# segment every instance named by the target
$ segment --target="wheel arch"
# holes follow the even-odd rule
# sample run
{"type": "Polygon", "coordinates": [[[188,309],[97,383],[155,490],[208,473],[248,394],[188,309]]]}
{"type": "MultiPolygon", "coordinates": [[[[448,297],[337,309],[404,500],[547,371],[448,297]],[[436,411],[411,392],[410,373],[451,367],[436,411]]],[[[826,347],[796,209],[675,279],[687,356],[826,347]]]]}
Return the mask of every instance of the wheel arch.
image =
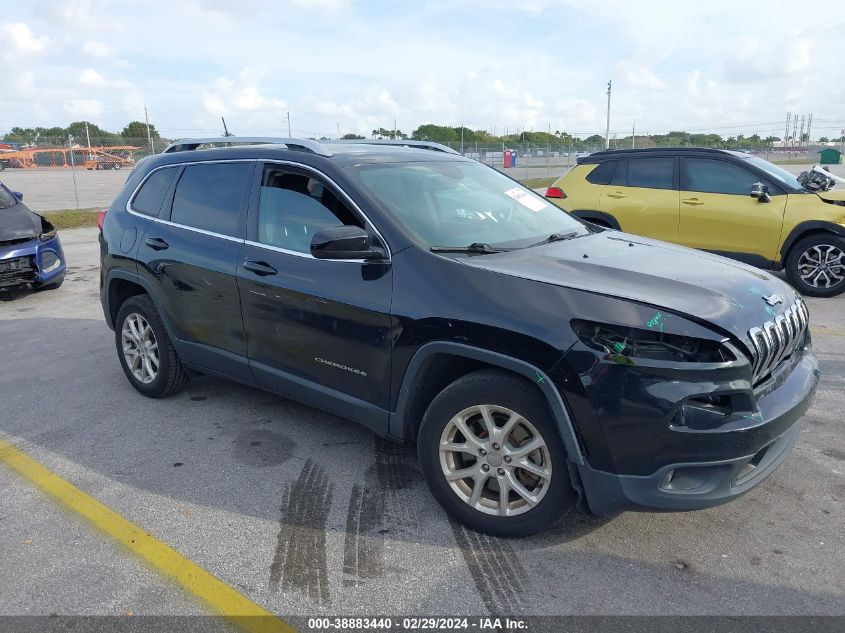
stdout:
{"type": "Polygon", "coordinates": [[[390,414],[390,434],[411,442],[415,442],[423,414],[434,397],[454,380],[473,371],[490,368],[506,370],[524,378],[532,384],[545,399],[554,419],[570,460],[578,464],[585,464],[572,422],[564,401],[546,373],[530,363],[495,352],[458,343],[442,341],[426,343],[415,353],[406,370],[397,396],[395,409],[390,414]]]}
{"type": "Polygon", "coordinates": [[[781,256],[780,263],[784,267],[790,252],[797,242],[809,236],[823,234],[833,234],[841,237],[845,237],[845,226],[831,222],[816,220],[813,220],[800,223],[793,228],[783,243],[780,252],[781,256]]]}
{"type": "Polygon", "coordinates": [[[107,275],[105,283],[104,302],[104,313],[109,327],[114,330],[116,318],[122,304],[131,297],[141,294],[148,294],[156,306],[162,321],[172,339],[172,330],[166,316],[158,306],[160,306],[156,293],[151,286],[142,276],[127,270],[113,269],[107,275]]]}
{"type": "Polygon", "coordinates": [[[612,229],[621,230],[621,228],[615,217],[608,213],[594,210],[575,210],[571,212],[571,214],[581,219],[588,221],[606,225],[612,229]]]}

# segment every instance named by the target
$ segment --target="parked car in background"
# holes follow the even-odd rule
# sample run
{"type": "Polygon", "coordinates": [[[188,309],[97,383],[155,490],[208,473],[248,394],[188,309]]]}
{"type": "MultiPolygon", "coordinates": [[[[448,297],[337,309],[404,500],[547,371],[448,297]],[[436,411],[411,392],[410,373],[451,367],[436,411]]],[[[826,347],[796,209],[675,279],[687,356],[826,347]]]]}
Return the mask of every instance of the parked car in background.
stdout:
{"type": "Polygon", "coordinates": [[[65,258],[56,229],[52,225],[48,220],[30,210],[22,201],[23,195],[18,192],[12,192],[0,182],[0,290],[29,284],[33,289],[40,290],[54,289],[60,287],[65,277],[66,265],[65,258]]]}
{"type": "MultiPolygon", "coordinates": [[[[565,213],[496,170],[437,145],[413,141],[332,143],[295,139],[203,150],[209,139],[183,140],[139,164],[103,218],[101,234],[101,301],[122,371],[135,390],[149,397],[165,397],[181,390],[191,374],[207,373],[270,390],[358,422],[394,441],[416,443],[421,467],[432,494],[451,515],[469,526],[499,535],[518,536],[548,528],[581,499],[596,515],[612,516],[624,510],[691,510],[728,502],[759,484],[789,456],[818,380],[818,364],[812,351],[807,308],[794,290],[774,276],[724,258],[653,240],[601,229],[565,213]]],[[[214,138],[215,143],[259,143],[260,139],[214,138]]]]}
{"type": "Polygon", "coordinates": [[[789,172],[759,157],[736,151],[688,148],[649,149],[600,151],[578,160],[576,166],[546,190],[546,198],[576,216],[606,227],[677,243],[730,257],[766,270],[785,270],[788,280],[803,295],[829,297],[845,292],[845,190],[809,191],[789,172]]]}

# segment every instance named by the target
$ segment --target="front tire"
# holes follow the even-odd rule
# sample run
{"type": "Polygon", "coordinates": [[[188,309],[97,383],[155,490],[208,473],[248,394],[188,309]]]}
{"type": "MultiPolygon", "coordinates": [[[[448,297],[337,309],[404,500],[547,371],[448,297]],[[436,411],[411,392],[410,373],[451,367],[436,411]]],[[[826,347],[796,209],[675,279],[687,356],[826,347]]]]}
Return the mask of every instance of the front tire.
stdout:
{"type": "Polygon", "coordinates": [[[125,375],[135,389],[149,397],[160,398],[172,395],[182,390],[186,384],[188,376],[174,348],[155,305],[148,295],[143,294],[131,297],[124,302],[119,311],[115,323],[115,342],[118,355],[125,375]]]}
{"type": "Polygon", "coordinates": [[[433,496],[450,515],[472,528],[499,536],[512,537],[525,536],[550,528],[575,504],[577,497],[571,485],[565,451],[555,423],[541,394],[530,383],[515,375],[496,370],[484,370],[469,374],[453,382],[434,399],[424,415],[418,438],[418,454],[422,470],[433,496]]]}
{"type": "Polygon", "coordinates": [[[794,245],[787,258],[785,266],[788,280],[802,295],[821,297],[832,297],[845,292],[845,238],[832,234],[816,234],[803,239],[794,245]]]}

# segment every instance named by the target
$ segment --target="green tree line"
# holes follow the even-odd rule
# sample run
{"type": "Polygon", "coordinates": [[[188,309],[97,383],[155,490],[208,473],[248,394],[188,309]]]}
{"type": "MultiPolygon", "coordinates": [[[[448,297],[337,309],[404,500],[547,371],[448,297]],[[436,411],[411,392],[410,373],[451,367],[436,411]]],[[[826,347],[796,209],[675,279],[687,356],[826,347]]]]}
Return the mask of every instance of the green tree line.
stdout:
{"type": "MultiPolygon", "coordinates": [[[[83,121],[76,121],[64,128],[60,127],[38,127],[30,128],[14,127],[7,133],[2,136],[2,142],[12,142],[27,145],[33,144],[40,147],[63,146],[67,145],[69,136],[73,138],[73,144],[85,145],[89,137],[93,145],[110,146],[138,144],[140,139],[146,142],[147,136],[147,124],[140,121],[133,121],[129,123],[118,133],[105,130],[94,123],[83,121]]],[[[154,141],[161,140],[160,135],[153,124],[150,124],[150,135],[154,141]]]]}

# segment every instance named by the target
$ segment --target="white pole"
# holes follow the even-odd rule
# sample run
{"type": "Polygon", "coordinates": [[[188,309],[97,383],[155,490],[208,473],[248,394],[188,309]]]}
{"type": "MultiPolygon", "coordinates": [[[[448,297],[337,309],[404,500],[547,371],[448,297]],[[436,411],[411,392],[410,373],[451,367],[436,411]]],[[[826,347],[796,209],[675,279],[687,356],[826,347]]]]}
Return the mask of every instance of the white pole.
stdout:
{"type": "Polygon", "coordinates": [[[609,149],[609,137],[610,115],[611,93],[612,82],[613,81],[609,80],[607,90],[607,111],[606,126],[605,145],[605,149],[609,149]]]}
{"type": "Polygon", "coordinates": [[[79,209],[79,204],[77,186],[75,175],[75,163],[73,154],[72,141],[73,137],[69,134],[68,139],[69,150],[71,165],[75,199],[76,204],[76,208],[79,209]]]}
{"type": "Polygon", "coordinates": [[[292,136],[291,133],[290,112],[289,111],[286,113],[287,117],[288,136],[289,138],[292,136]]]}
{"type": "Polygon", "coordinates": [[[146,105],[144,107],[145,115],[145,119],[147,131],[148,141],[150,148],[151,155],[155,153],[154,148],[151,137],[150,127],[148,117],[148,113],[146,105]]]}
{"type": "Polygon", "coordinates": [[[632,149],[635,149],[635,119],[632,125],[632,149]]]}

